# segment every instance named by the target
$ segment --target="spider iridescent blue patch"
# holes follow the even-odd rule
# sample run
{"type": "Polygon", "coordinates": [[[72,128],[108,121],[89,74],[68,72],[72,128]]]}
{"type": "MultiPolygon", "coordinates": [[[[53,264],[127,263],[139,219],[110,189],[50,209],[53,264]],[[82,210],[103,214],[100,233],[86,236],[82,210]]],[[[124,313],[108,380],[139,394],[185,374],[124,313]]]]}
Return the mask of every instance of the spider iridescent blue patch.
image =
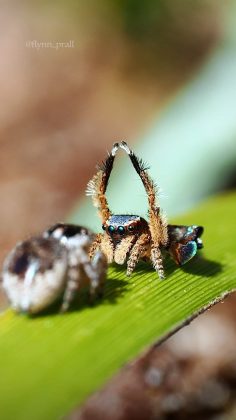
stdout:
{"type": "Polygon", "coordinates": [[[178,251],[180,263],[180,265],[182,265],[189,261],[191,259],[196,255],[198,247],[195,241],[191,241],[184,245],[180,245],[178,251]]]}
{"type": "Polygon", "coordinates": [[[132,221],[140,221],[140,216],[134,215],[112,215],[109,219],[109,224],[116,225],[123,225],[128,224],[132,221]]]}

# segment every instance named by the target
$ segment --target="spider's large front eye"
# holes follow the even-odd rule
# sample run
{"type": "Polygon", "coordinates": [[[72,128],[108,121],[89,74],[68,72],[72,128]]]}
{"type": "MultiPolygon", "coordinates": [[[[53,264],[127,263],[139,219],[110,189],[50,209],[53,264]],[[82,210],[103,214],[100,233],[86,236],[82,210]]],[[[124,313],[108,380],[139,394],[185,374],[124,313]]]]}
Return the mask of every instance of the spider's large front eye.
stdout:
{"type": "Polygon", "coordinates": [[[117,229],[120,234],[124,234],[125,232],[125,228],[122,226],[118,226],[118,228],[117,229]]]}
{"type": "Polygon", "coordinates": [[[111,226],[108,227],[108,229],[109,233],[113,233],[115,231],[115,227],[111,225],[111,226]]]}

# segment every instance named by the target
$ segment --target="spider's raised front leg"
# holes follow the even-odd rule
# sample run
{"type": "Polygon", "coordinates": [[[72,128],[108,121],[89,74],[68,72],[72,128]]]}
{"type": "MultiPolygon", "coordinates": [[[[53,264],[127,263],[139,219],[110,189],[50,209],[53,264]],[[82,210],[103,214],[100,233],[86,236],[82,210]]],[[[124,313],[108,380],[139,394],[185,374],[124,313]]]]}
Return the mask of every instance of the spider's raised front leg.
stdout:
{"type": "Polygon", "coordinates": [[[99,215],[102,219],[102,223],[105,223],[107,219],[111,216],[111,213],[105,195],[110,176],[112,170],[115,157],[117,151],[119,147],[119,143],[115,143],[112,148],[111,153],[109,153],[107,158],[102,164],[99,168],[97,172],[89,182],[87,187],[86,194],[87,195],[92,197],[93,203],[96,208],[98,208],[99,215]]]}
{"type": "Polygon", "coordinates": [[[146,233],[142,233],[135,243],[130,252],[130,254],[127,263],[127,276],[130,276],[134,270],[140,258],[145,254],[146,250],[150,243],[150,235],[146,233]]]}
{"type": "Polygon", "coordinates": [[[157,205],[156,200],[157,192],[155,184],[148,174],[147,172],[147,168],[142,160],[137,157],[134,153],[128,146],[126,142],[121,142],[120,147],[125,150],[129,157],[132,163],[134,168],[140,177],[143,184],[148,197],[149,211],[149,227],[151,235],[152,249],[151,256],[152,262],[155,268],[158,273],[160,278],[164,278],[164,273],[161,252],[160,248],[166,246],[168,242],[168,238],[167,223],[166,219],[161,213],[159,205],[157,205]]]}

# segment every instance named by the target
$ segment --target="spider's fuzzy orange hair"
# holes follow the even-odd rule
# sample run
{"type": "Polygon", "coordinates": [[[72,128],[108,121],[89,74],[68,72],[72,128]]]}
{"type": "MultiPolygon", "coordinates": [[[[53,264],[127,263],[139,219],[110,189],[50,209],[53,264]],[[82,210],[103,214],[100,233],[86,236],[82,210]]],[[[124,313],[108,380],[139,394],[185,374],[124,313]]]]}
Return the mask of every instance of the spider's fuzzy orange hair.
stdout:
{"type": "Polygon", "coordinates": [[[86,195],[91,196],[94,206],[98,209],[99,215],[101,218],[103,224],[111,215],[111,214],[105,194],[107,187],[109,179],[113,166],[115,155],[119,147],[119,143],[114,143],[111,153],[109,153],[107,158],[98,169],[97,173],[93,177],[88,183],[86,191],[86,195]]]}

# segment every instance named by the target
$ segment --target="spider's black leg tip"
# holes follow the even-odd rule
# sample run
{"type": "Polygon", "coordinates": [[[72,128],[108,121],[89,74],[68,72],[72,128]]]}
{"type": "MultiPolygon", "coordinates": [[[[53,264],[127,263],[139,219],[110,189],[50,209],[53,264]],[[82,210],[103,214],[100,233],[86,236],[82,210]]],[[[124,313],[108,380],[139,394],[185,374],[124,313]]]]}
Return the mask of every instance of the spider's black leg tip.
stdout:
{"type": "Polygon", "coordinates": [[[133,153],[131,149],[129,148],[128,144],[124,141],[123,140],[120,144],[120,148],[124,150],[127,154],[131,156],[132,154],[133,156],[133,153]]]}
{"type": "Polygon", "coordinates": [[[114,156],[115,156],[116,153],[119,148],[119,143],[117,142],[115,143],[114,143],[112,148],[111,155],[114,156]]]}
{"type": "Polygon", "coordinates": [[[204,231],[204,227],[202,226],[198,226],[197,229],[197,235],[198,237],[202,236],[202,235],[204,231]]]}

